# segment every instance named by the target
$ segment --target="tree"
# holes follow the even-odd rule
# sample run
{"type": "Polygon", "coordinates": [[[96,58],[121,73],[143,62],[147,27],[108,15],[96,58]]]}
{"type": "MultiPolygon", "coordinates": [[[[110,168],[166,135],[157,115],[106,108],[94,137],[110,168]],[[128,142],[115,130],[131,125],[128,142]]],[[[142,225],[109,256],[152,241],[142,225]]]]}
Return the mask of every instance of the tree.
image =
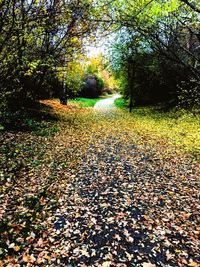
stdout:
{"type": "MultiPolygon", "coordinates": [[[[98,35],[105,36],[109,32],[125,30],[131,36],[135,36],[159,58],[159,62],[166,60],[172,63],[175,69],[181,68],[185,74],[185,84],[191,83],[199,85],[200,54],[199,13],[199,2],[196,0],[192,2],[183,0],[154,0],[132,1],[102,0],[98,1],[94,0],[50,0],[46,1],[28,0],[1,0],[0,5],[0,82],[1,89],[0,96],[5,104],[14,99],[22,101],[29,99],[35,100],[54,95],[59,96],[62,103],[66,103],[67,78],[70,74],[67,68],[77,55],[83,53],[85,42],[90,38],[94,41],[98,35]],[[62,69],[65,74],[61,83],[58,73],[58,69],[62,69]]],[[[128,47],[123,46],[123,53],[128,60],[131,48],[137,54],[136,44],[130,42],[128,47]]],[[[125,32],[124,39],[126,44],[127,35],[125,32]]]]}
{"type": "MultiPolygon", "coordinates": [[[[167,95],[171,94],[172,98],[177,100],[177,88],[176,84],[181,84],[183,78],[187,83],[191,80],[196,80],[196,84],[199,85],[200,50],[198,17],[197,10],[192,9],[189,5],[182,5],[181,1],[176,0],[166,1],[161,1],[120,1],[120,3],[115,2],[114,7],[115,13],[113,17],[118,24],[126,30],[121,42],[121,49],[126,55],[126,60],[129,56],[130,50],[135,45],[129,42],[128,49],[124,50],[125,45],[128,31],[130,36],[134,34],[138,36],[141,41],[148,47],[149,52],[143,51],[143,53],[155,55],[151,58],[160,57],[155,60],[159,63],[159,69],[163,70],[163,62],[167,62],[165,71],[162,71],[163,77],[167,76],[165,72],[169,72],[173,75],[168,67],[168,62],[170,62],[177,75],[177,80],[169,86],[168,85],[169,91],[167,95]],[[172,91],[172,84],[174,88],[172,91]]],[[[136,57],[137,52],[132,56],[136,57]]],[[[194,7],[199,7],[196,3],[194,7]]],[[[167,89],[167,82],[165,79],[166,87],[167,89]]]]}
{"type": "Polygon", "coordinates": [[[99,14],[100,11],[95,1],[86,0],[76,1],[59,1],[53,0],[43,1],[31,0],[33,1],[23,0],[19,0],[11,1],[5,0],[0,2],[1,14],[0,33],[2,33],[0,39],[0,64],[1,70],[0,74],[1,82],[1,98],[7,101],[11,100],[15,98],[22,102],[27,99],[38,99],[57,94],[60,98],[64,102],[66,88],[63,87],[58,78],[58,68],[63,67],[71,61],[75,54],[79,54],[83,47],[85,38],[90,36],[93,30],[98,27],[95,17],[99,14]]]}

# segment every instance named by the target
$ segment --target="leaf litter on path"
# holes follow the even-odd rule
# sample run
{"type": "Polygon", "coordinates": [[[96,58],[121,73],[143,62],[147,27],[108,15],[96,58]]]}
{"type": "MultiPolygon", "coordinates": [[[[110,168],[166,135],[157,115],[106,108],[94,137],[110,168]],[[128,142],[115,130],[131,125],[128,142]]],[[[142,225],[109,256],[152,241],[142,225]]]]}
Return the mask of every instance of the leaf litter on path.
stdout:
{"type": "Polygon", "coordinates": [[[60,123],[61,132],[47,138],[37,138],[29,134],[4,133],[3,140],[1,165],[6,178],[2,180],[1,200],[3,209],[1,227],[0,255],[3,266],[55,266],[199,266],[199,259],[199,192],[198,163],[187,155],[167,154],[165,146],[160,147],[154,146],[136,132],[126,121],[126,117],[122,113],[114,112],[100,114],[87,110],[84,114],[78,113],[67,115],[63,114],[63,119],[60,123]],[[18,166],[18,160],[24,160],[23,165],[18,166]],[[11,139],[15,141],[10,144],[11,139]]]}

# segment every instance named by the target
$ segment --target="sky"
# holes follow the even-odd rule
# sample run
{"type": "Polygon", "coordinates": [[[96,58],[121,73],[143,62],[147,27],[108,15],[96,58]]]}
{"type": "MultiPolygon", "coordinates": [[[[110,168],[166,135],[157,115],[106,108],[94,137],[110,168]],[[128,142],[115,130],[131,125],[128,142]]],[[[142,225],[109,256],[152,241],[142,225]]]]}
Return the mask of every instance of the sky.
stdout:
{"type": "Polygon", "coordinates": [[[86,43],[86,53],[88,57],[92,57],[97,56],[97,55],[103,53],[101,54],[106,54],[107,49],[110,43],[113,39],[113,35],[112,34],[108,36],[101,37],[97,40],[96,41],[96,42],[88,44],[88,46],[86,43]]]}
{"type": "Polygon", "coordinates": [[[87,49],[87,55],[88,57],[92,57],[96,56],[101,53],[104,54],[105,54],[105,49],[107,48],[103,45],[99,46],[87,46],[86,51],[87,49]]]}

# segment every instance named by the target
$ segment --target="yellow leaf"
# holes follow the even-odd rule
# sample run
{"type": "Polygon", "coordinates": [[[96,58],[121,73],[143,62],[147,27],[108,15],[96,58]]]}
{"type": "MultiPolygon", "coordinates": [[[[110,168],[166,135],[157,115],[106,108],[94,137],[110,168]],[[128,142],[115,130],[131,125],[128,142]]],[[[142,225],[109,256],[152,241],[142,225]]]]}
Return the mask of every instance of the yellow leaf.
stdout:
{"type": "Polygon", "coordinates": [[[198,267],[199,266],[197,262],[196,262],[191,259],[190,260],[188,266],[193,267],[198,267]]]}
{"type": "Polygon", "coordinates": [[[50,259],[51,258],[47,255],[45,255],[44,258],[45,259],[49,261],[50,259]]]}
{"type": "Polygon", "coordinates": [[[180,250],[175,250],[176,253],[182,253],[182,251],[180,250]]]}
{"type": "Polygon", "coordinates": [[[80,213],[77,212],[75,215],[75,218],[77,218],[81,217],[80,213]]]}
{"type": "Polygon", "coordinates": [[[14,249],[17,253],[20,249],[20,248],[17,244],[14,248],[14,249]]]}

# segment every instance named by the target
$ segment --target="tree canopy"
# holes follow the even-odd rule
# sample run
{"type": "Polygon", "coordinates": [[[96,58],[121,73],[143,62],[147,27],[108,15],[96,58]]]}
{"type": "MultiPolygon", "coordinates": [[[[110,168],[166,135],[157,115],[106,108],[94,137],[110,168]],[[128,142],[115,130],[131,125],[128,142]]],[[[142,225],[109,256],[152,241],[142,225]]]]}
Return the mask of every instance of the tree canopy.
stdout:
{"type": "Polygon", "coordinates": [[[84,52],[85,44],[93,42],[99,38],[103,39],[106,35],[110,35],[109,59],[113,73],[118,77],[126,91],[126,95],[134,98],[137,104],[156,103],[160,101],[170,101],[176,103],[181,99],[185,106],[196,105],[199,96],[200,26],[199,20],[200,6],[199,1],[173,0],[139,0],[134,1],[128,0],[104,0],[58,1],[54,0],[42,1],[34,0],[30,1],[26,0],[13,1],[7,0],[0,0],[0,83],[1,89],[0,94],[2,105],[6,106],[16,100],[20,103],[28,99],[38,99],[56,96],[65,102],[67,91],[68,81],[73,80],[72,68],[66,67],[79,61],[84,52]]]}
{"type": "Polygon", "coordinates": [[[114,41],[111,45],[109,55],[112,67],[117,76],[120,78],[125,90],[125,94],[133,97],[136,104],[151,104],[169,101],[174,104],[181,103],[181,105],[186,107],[195,105],[199,103],[199,68],[200,64],[199,6],[199,2],[194,0],[192,4],[188,1],[170,0],[172,1],[116,1],[114,7],[115,12],[114,20],[120,22],[117,32],[114,35],[114,41]]]}

